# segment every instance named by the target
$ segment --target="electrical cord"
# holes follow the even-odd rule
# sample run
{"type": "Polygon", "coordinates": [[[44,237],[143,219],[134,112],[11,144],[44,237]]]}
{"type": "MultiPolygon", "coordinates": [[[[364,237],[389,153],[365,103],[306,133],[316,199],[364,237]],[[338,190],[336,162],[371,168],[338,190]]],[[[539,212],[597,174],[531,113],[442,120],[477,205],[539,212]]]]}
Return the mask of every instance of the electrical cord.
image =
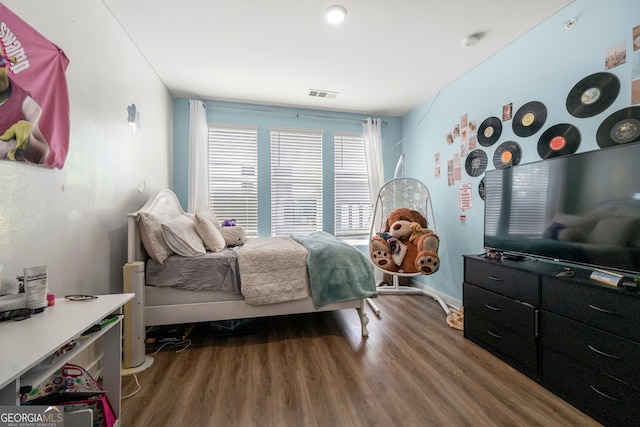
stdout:
{"type": "MultiPolygon", "coordinates": [[[[160,352],[165,346],[170,345],[180,345],[187,344],[182,348],[178,349],[175,353],[179,353],[187,349],[193,342],[189,339],[183,341],[177,342],[169,342],[165,343],[159,347],[159,348],[149,356],[153,356],[160,352]]],[[[124,396],[121,396],[121,399],[127,399],[135,395],[141,390],[141,386],[138,379],[137,374],[133,374],[134,379],[137,387],[134,391],[124,396]]]]}

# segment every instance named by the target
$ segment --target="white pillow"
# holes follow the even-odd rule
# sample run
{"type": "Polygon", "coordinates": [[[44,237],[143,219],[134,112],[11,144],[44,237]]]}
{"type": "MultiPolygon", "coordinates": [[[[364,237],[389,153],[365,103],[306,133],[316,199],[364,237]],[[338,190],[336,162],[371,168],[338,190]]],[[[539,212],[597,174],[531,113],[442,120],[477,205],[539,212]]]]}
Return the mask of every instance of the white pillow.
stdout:
{"type": "Polygon", "coordinates": [[[196,231],[208,249],[214,252],[218,252],[225,248],[226,243],[224,238],[214,223],[205,215],[199,213],[195,215],[195,220],[194,220],[196,231]]]}
{"type": "Polygon", "coordinates": [[[167,245],[163,235],[161,226],[162,222],[172,219],[169,215],[159,217],[146,212],[140,212],[138,222],[141,240],[145,249],[149,256],[158,262],[163,264],[167,257],[168,257],[174,253],[172,249],[167,245]]]}
{"type": "Polygon", "coordinates": [[[161,225],[164,238],[168,246],[177,254],[187,257],[202,255],[206,253],[203,241],[198,234],[195,228],[193,214],[183,214],[175,218],[165,222],[161,225]]]}
{"type": "Polygon", "coordinates": [[[215,228],[219,229],[221,228],[220,223],[220,222],[214,214],[208,209],[203,209],[195,214],[197,215],[195,216],[201,216],[199,217],[204,218],[211,222],[215,227],[215,228]]]}

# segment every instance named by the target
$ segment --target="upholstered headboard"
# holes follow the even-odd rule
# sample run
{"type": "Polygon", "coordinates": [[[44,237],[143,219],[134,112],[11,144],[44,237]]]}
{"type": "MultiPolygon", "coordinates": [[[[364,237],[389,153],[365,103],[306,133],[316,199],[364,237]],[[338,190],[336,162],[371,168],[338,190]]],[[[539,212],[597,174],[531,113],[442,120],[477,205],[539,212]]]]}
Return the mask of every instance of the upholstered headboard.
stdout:
{"type": "Polygon", "coordinates": [[[148,256],[141,241],[138,221],[140,212],[146,212],[158,216],[168,215],[172,217],[180,216],[184,212],[176,196],[170,189],[162,189],[154,196],[150,198],[138,211],[127,214],[128,226],[128,249],[127,262],[131,263],[135,261],[146,261],[148,256]]]}

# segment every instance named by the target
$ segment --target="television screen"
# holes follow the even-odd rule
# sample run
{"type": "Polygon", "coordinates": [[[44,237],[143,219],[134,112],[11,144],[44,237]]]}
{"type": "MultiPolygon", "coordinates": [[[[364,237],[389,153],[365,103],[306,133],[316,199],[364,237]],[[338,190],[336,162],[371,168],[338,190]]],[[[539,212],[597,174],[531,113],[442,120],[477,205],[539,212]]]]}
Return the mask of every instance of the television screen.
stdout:
{"type": "Polygon", "coordinates": [[[500,169],[485,172],[485,214],[484,243],[486,248],[510,254],[530,256],[586,265],[636,274],[640,272],[640,143],[634,143],[500,169]]]}

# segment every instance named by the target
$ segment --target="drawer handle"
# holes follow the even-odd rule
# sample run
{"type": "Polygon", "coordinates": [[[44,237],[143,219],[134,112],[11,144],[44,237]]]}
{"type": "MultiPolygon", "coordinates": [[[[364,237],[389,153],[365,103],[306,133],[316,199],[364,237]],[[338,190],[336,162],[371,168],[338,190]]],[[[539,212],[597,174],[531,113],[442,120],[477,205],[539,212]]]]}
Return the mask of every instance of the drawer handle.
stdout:
{"type": "Polygon", "coordinates": [[[505,280],[503,279],[495,276],[489,275],[489,278],[492,280],[497,281],[501,281],[501,282],[505,280]]]}
{"type": "Polygon", "coordinates": [[[595,306],[591,304],[589,304],[589,308],[590,308],[599,312],[600,312],[613,315],[621,315],[620,313],[612,311],[595,306]]]}
{"type": "Polygon", "coordinates": [[[494,333],[490,330],[487,330],[487,333],[492,336],[496,338],[500,339],[504,338],[501,335],[494,333]]]}
{"type": "Polygon", "coordinates": [[[620,403],[621,401],[621,400],[611,396],[607,395],[607,394],[600,391],[594,386],[590,384],[590,388],[595,392],[603,397],[604,397],[612,401],[620,403]]]}
{"type": "Polygon", "coordinates": [[[621,358],[620,357],[615,355],[609,354],[600,350],[596,349],[596,348],[589,344],[588,347],[590,350],[598,354],[612,359],[618,360],[621,358]]]}
{"type": "Polygon", "coordinates": [[[485,303],[485,306],[489,309],[495,311],[500,311],[502,310],[498,307],[495,307],[490,305],[487,303],[485,303]]]}

